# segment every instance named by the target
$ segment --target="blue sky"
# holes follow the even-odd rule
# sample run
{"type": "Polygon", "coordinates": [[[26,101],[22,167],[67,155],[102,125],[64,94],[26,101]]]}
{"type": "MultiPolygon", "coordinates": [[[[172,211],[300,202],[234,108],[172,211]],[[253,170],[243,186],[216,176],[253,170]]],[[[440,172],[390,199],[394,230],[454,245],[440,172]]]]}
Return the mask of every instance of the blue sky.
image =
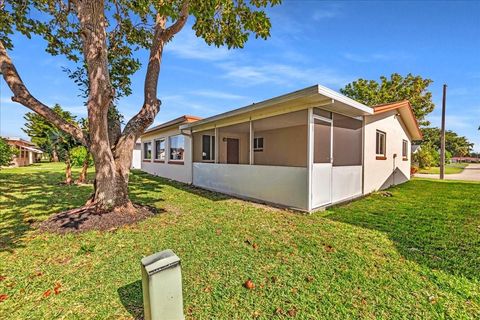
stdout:
{"type": "MultiPolygon", "coordinates": [[[[231,50],[206,46],[201,39],[197,39],[188,26],[166,48],[159,83],[159,96],[163,103],[155,123],[160,123],[184,114],[191,114],[206,117],[318,83],[336,90],[357,78],[374,79],[396,72],[404,75],[411,73],[433,79],[432,89],[436,110],[427,117],[435,126],[440,124],[441,92],[443,83],[448,83],[447,108],[447,128],[466,136],[475,144],[475,150],[480,151],[480,78],[480,1],[435,2],[431,1],[416,2],[394,1],[369,2],[286,1],[282,5],[268,10],[272,20],[271,38],[266,41],[255,39],[247,43],[245,49],[231,50]]],[[[48,104],[58,103],[80,117],[87,115],[77,88],[62,71],[62,66],[70,66],[63,57],[53,57],[44,52],[45,44],[39,39],[27,40],[20,35],[14,37],[15,48],[10,54],[20,74],[32,93],[40,100],[48,104]]],[[[20,129],[24,124],[23,116],[27,109],[10,101],[11,93],[1,78],[0,83],[0,134],[4,136],[26,136],[20,129]]],[[[133,94],[120,101],[120,109],[127,119],[137,112],[142,103],[144,68],[133,77],[133,94]]],[[[142,61],[146,61],[146,51],[138,55],[142,61]]]]}

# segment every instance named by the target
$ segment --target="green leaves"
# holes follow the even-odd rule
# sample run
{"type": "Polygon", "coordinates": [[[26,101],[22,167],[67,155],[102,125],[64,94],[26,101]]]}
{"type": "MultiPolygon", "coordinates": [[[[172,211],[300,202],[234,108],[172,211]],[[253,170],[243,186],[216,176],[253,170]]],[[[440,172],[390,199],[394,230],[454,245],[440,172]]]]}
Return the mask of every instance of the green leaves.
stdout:
{"type": "MultiPolygon", "coordinates": [[[[179,18],[184,0],[166,0],[162,1],[142,0],[133,1],[127,0],[105,0],[105,14],[110,78],[116,90],[116,98],[132,94],[130,76],[140,69],[141,63],[133,54],[136,50],[150,48],[154,34],[153,30],[157,15],[166,17],[167,27],[179,18]]],[[[57,0],[6,0],[0,8],[0,39],[10,51],[14,47],[10,37],[16,30],[29,38],[34,34],[41,36],[46,42],[46,51],[52,55],[63,55],[68,59],[79,64],[78,69],[85,69],[80,25],[75,12],[74,3],[57,0]]],[[[204,39],[207,44],[232,48],[242,48],[251,36],[264,39],[270,36],[271,23],[263,8],[280,4],[281,0],[189,0],[189,14],[194,20],[192,27],[196,35],[204,39]]],[[[78,84],[85,85],[85,72],[74,70],[68,75],[78,84]]],[[[81,88],[83,95],[89,91],[81,88]]]]}
{"type": "Polygon", "coordinates": [[[434,82],[430,79],[424,79],[420,76],[416,76],[409,74],[404,77],[394,72],[389,78],[384,76],[380,77],[380,82],[373,80],[368,80],[360,79],[347,85],[339,91],[351,98],[361,102],[369,106],[374,106],[380,104],[395,102],[405,100],[409,100],[412,106],[415,115],[420,125],[427,125],[430,123],[424,118],[433,110],[435,106],[432,100],[432,94],[428,89],[429,85],[434,82]]]}

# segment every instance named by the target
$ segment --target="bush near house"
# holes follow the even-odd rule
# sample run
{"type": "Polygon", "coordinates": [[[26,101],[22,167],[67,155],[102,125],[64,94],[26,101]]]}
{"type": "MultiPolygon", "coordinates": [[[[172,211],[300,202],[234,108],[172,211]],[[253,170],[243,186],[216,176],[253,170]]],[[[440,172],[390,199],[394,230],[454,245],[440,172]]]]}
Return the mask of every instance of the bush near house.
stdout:
{"type": "Polygon", "coordinates": [[[167,248],[173,249],[182,260],[184,307],[186,319],[270,319],[275,318],[324,319],[478,319],[480,315],[480,237],[478,221],[480,221],[479,183],[434,181],[417,179],[391,189],[388,197],[378,193],[348,204],[310,215],[304,215],[238,200],[136,171],[131,176],[130,192],[134,201],[154,206],[162,213],[137,224],[105,232],[91,231],[86,233],[61,235],[37,232],[36,224],[53,214],[83,204],[92,191],[92,185],[59,185],[65,165],[47,163],[21,168],[1,170],[0,178],[0,313],[11,319],[131,319],[140,318],[143,311],[139,261],[142,257],[167,248]],[[253,284],[250,290],[242,286],[249,278],[253,284]]]}

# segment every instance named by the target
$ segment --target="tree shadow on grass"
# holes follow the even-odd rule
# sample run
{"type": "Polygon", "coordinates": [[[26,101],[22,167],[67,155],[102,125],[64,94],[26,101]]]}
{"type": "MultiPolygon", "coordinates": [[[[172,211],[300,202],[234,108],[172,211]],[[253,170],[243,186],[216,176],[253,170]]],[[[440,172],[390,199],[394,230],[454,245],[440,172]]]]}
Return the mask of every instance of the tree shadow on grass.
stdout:
{"type": "Polygon", "coordinates": [[[130,178],[132,188],[130,192],[132,199],[137,198],[143,202],[146,199],[156,200],[154,198],[145,196],[145,191],[160,191],[163,186],[168,186],[188,192],[194,195],[199,196],[214,201],[221,201],[236,198],[222,193],[207,190],[188,184],[172,180],[157,176],[138,170],[131,170],[135,174],[130,178]]]}
{"type": "Polygon", "coordinates": [[[34,228],[35,224],[48,218],[51,214],[69,209],[73,207],[79,206],[85,202],[91,192],[91,186],[79,186],[75,185],[67,186],[61,184],[64,178],[63,173],[58,171],[52,172],[46,172],[44,171],[24,173],[3,171],[0,176],[0,251],[12,251],[16,248],[23,247],[22,240],[27,232],[34,228]]]}
{"type": "Polygon", "coordinates": [[[144,313],[143,302],[142,283],[140,279],[136,281],[122,287],[117,290],[120,300],[122,304],[128,312],[132,315],[134,319],[143,319],[144,313]]]}
{"type": "Polygon", "coordinates": [[[324,216],[329,219],[383,232],[392,240],[400,253],[406,258],[429,268],[441,270],[450,274],[464,276],[470,279],[480,279],[480,214],[480,184],[476,183],[428,181],[424,180],[415,180],[388,190],[392,196],[382,193],[374,194],[361,201],[353,202],[347,205],[328,209],[324,216]]]}

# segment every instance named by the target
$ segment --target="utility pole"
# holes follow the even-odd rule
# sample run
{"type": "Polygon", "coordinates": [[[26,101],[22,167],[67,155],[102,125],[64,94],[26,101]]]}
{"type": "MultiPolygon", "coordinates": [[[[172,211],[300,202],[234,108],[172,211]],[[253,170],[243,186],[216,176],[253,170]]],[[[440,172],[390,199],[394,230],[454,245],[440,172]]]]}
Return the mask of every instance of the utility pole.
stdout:
{"type": "Polygon", "coordinates": [[[447,86],[445,83],[443,86],[442,113],[441,128],[441,139],[440,160],[440,179],[442,180],[444,179],[445,163],[445,124],[446,102],[446,92],[447,86]]]}

